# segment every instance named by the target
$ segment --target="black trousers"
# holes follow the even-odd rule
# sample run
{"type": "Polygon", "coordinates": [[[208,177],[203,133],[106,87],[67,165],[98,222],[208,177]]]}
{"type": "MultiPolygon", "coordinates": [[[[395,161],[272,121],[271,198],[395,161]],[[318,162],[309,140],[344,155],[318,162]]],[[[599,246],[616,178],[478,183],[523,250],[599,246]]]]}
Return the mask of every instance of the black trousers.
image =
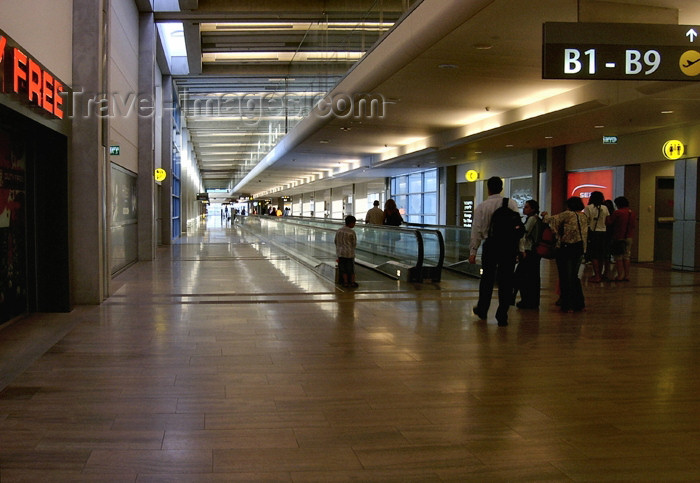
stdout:
{"type": "Polygon", "coordinates": [[[582,310],[585,306],[585,300],[580,280],[578,274],[583,255],[582,242],[581,245],[574,244],[570,246],[560,248],[557,254],[556,262],[558,270],[560,291],[560,305],[562,311],[572,310],[577,311],[582,310]]]}
{"type": "Polygon", "coordinates": [[[482,273],[479,286],[479,299],[477,305],[477,311],[484,314],[488,312],[490,306],[494,284],[498,282],[498,295],[499,305],[496,313],[496,317],[499,322],[503,322],[507,321],[508,311],[513,295],[514,271],[516,260],[516,253],[509,250],[500,250],[487,239],[484,244],[482,252],[482,273]]]}
{"type": "Polygon", "coordinates": [[[519,262],[515,271],[515,282],[513,296],[513,300],[519,290],[521,297],[521,306],[528,308],[535,308],[539,307],[540,299],[540,289],[541,285],[540,266],[541,257],[534,251],[527,251],[525,258],[519,262]]]}

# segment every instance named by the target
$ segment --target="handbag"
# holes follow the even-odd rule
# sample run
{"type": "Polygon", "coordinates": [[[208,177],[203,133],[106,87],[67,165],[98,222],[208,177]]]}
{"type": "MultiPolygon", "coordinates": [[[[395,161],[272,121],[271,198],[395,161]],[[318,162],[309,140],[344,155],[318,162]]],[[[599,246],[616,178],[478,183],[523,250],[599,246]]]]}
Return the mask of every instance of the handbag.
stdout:
{"type": "Polygon", "coordinates": [[[549,225],[545,225],[540,239],[535,246],[536,253],[541,257],[547,259],[553,259],[556,257],[557,245],[557,236],[556,234],[549,225]]]}

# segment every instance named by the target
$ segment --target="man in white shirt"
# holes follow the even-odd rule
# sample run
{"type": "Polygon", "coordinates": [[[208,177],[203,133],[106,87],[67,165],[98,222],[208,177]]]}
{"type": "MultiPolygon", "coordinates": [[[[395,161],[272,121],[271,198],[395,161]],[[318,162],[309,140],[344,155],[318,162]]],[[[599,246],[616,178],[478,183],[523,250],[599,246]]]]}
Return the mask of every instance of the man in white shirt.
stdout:
{"type": "MultiPolygon", "coordinates": [[[[495,176],[487,179],[488,198],[476,207],[471,232],[470,252],[469,263],[475,264],[478,250],[483,240],[484,245],[482,251],[482,273],[479,286],[479,299],[477,304],[473,309],[473,313],[482,320],[486,320],[491,301],[494,284],[498,281],[499,291],[499,303],[496,316],[499,326],[508,326],[508,310],[513,297],[513,281],[517,252],[512,253],[507,250],[499,250],[493,240],[489,240],[488,236],[492,216],[495,211],[502,206],[503,198],[501,194],[504,185],[500,178],[495,176]]],[[[507,207],[518,213],[518,207],[516,202],[510,198],[507,207]]]]}
{"type": "Polygon", "coordinates": [[[380,202],[376,199],[373,203],[373,207],[367,213],[365,219],[365,223],[379,225],[383,225],[385,215],[383,210],[379,206],[380,202]]]}
{"type": "MultiPolygon", "coordinates": [[[[365,223],[373,225],[384,225],[385,212],[379,207],[380,204],[378,200],[373,201],[373,208],[369,209],[365,218],[365,223]]],[[[377,241],[379,237],[376,229],[370,228],[363,230],[364,239],[367,244],[370,251],[375,252],[378,250],[377,241]]]]}

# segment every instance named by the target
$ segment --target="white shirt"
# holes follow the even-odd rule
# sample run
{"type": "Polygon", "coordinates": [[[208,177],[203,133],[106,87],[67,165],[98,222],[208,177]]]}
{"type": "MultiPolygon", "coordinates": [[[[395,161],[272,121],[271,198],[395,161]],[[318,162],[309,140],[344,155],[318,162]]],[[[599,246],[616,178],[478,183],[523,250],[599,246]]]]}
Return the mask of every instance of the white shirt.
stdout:
{"type": "Polygon", "coordinates": [[[384,211],[376,205],[368,211],[365,218],[365,223],[380,225],[383,225],[384,219],[384,211]]]}
{"type": "Polygon", "coordinates": [[[599,208],[594,205],[586,205],[584,209],[584,214],[586,214],[588,218],[589,223],[588,228],[593,231],[597,231],[606,232],[606,226],[605,221],[607,216],[609,216],[609,212],[606,205],[601,205],[599,208]]]}
{"type": "MultiPolygon", "coordinates": [[[[500,193],[489,196],[486,200],[477,206],[474,213],[474,218],[471,230],[470,255],[476,255],[482,241],[488,238],[489,225],[493,214],[502,204],[503,197],[500,193]]],[[[514,211],[519,212],[517,204],[513,199],[509,199],[508,203],[508,207],[514,211]]]]}

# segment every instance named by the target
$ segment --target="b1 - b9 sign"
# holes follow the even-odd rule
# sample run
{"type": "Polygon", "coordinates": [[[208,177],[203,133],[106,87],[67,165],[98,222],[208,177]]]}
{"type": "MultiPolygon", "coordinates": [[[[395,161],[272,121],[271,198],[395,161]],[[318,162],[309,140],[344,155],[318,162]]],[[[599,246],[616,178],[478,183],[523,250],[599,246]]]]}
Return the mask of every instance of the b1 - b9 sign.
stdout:
{"type": "Polygon", "coordinates": [[[674,25],[638,24],[560,23],[544,23],[543,34],[543,79],[658,80],[700,80],[700,27],[674,25]]]}

